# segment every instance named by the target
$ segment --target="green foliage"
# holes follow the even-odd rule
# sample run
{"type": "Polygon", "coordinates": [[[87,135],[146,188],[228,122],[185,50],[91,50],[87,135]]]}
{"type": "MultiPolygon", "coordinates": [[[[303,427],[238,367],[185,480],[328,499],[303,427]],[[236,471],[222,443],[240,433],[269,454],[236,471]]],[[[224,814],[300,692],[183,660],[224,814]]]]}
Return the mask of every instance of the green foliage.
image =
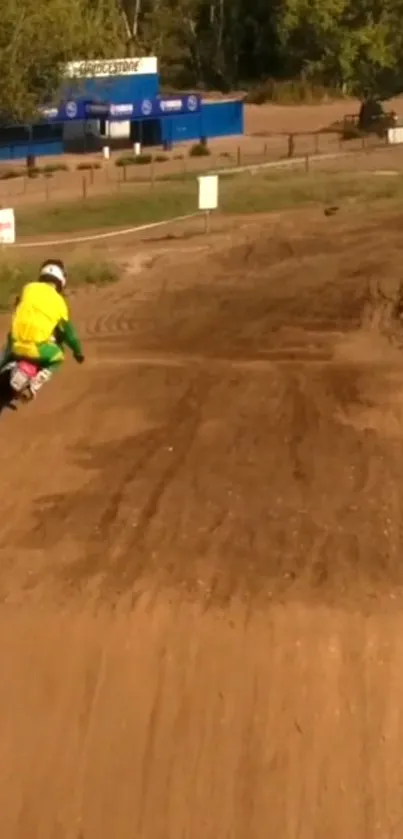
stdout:
{"type": "Polygon", "coordinates": [[[119,168],[125,168],[125,167],[134,165],[135,158],[134,155],[125,155],[120,157],[115,160],[115,166],[119,168]]]}
{"type": "Polygon", "coordinates": [[[102,167],[101,163],[92,161],[84,161],[79,163],[76,167],[77,172],[78,171],[92,171],[101,169],[102,167]]]}
{"type": "Polygon", "coordinates": [[[46,175],[53,174],[59,172],[64,172],[69,171],[68,165],[64,163],[51,163],[46,165],[42,167],[42,172],[46,175]]]}
{"type": "Polygon", "coordinates": [[[247,101],[260,103],[268,100],[283,103],[317,101],[336,92],[383,99],[401,91],[403,86],[403,0],[253,0],[142,0],[45,0],[2,0],[0,20],[0,119],[5,123],[12,121],[29,122],[37,117],[39,107],[80,91],[80,80],[65,80],[65,63],[74,59],[98,59],[128,55],[158,55],[163,84],[171,89],[218,89],[224,92],[242,88],[250,91],[247,101]]]}
{"type": "Polygon", "coordinates": [[[189,157],[199,157],[210,156],[211,152],[209,148],[203,143],[196,143],[190,148],[189,153],[189,157]]]}
{"type": "Polygon", "coordinates": [[[381,3],[376,0],[286,0],[282,15],[279,20],[279,33],[284,53],[290,56],[288,63],[292,74],[303,71],[306,79],[317,80],[363,98],[372,97],[386,98],[400,90],[403,80],[402,32],[400,23],[403,7],[403,0],[385,0],[381,3]]]}
{"type": "Polygon", "coordinates": [[[135,155],[133,161],[134,165],[144,165],[151,164],[152,162],[152,155],[148,153],[142,153],[138,155],[135,155]]]}
{"type": "Polygon", "coordinates": [[[266,101],[289,102],[313,102],[336,93],[356,94],[362,97],[372,96],[387,97],[402,89],[403,81],[403,0],[278,0],[270,3],[262,0],[168,0],[120,0],[126,30],[127,42],[137,54],[156,54],[159,58],[163,84],[173,87],[216,88],[222,91],[253,85],[248,101],[259,103],[266,101]]]}
{"type": "Polygon", "coordinates": [[[22,176],[22,172],[19,172],[15,170],[6,170],[0,173],[0,180],[9,180],[17,178],[22,176]]]}
{"type": "Polygon", "coordinates": [[[119,157],[115,162],[116,167],[123,168],[135,165],[144,165],[152,163],[152,155],[147,153],[136,155],[127,155],[119,157]]]}
{"type": "Polygon", "coordinates": [[[50,0],[40,4],[35,0],[2,0],[0,22],[0,76],[2,80],[0,98],[0,112],[4,121],[30,121],[36,117],[39,106],[57,100],[61,95],[65,62],[79,58],[98,58],[119,52],[121,40],[121,23],[114,0],[50,0]]]}

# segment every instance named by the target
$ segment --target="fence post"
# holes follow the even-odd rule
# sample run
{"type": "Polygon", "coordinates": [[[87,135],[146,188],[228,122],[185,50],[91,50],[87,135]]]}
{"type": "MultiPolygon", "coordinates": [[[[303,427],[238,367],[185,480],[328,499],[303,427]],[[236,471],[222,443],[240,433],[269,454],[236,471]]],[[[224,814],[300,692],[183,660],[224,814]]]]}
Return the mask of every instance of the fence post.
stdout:
{"type": "Polygon", "coordinates": [[[82,177],[82,198],[84,201],[87,197],[87,181],[85,173],[82,177]]]}
{"type": "Polygon", "coordinates": [[[154,188],[155,184],[155,162],[154,157],[152,157],[150,167],[150,184],[152,189],[154,188]]]}
{"type": "Polygon", "coordinates": [[[289,134],[288,137],[288,158],[292,158],[294,156],[295,146],[295,135],[293,134],[289,134]]]}

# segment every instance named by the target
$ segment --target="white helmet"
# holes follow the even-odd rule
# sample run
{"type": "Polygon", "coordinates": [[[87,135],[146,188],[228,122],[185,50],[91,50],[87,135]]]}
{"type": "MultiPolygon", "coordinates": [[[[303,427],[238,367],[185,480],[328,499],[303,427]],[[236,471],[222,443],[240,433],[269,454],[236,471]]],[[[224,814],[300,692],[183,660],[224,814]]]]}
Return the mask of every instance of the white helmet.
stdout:
{"type": "Polygon", "coordinates": [[[59,292],[61,292],[65,289],[67,282],[67,278],[63,262],[59,260],[48,260],[42,265],[39,277],[42,282],[47,282],[52,283],[55,285],[59,292]]]}

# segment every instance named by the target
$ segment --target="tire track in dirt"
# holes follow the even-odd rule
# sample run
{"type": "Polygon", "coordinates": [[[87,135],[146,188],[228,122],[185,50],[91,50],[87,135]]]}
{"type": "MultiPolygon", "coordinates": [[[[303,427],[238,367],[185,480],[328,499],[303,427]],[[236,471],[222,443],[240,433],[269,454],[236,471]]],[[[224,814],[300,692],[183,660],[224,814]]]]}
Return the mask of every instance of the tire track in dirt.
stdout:
{"type": "MultiPolygon", "coordinates": [[[[111,507],[106,510],[100,521],[100,542],[93,547],[94,554],[99,555],[100,546],[109,546],[109,571],[105,577],[111,577],[126,589],[142,576],[146,562],[146,553],[144,547],[144,541],[151,523],[157,514],[161,498],[174,478],[178,478],[178,473],[185,461],[197,431],[205,401],[212,384],[211,376],[204,373],[194,378],[175,407],[165,426],[160,433],[156,432],[140,460],[126,472],[111,507]],[[144,470],[153,475],[152,484],[141,506],[137,511],[135,525],[119,531],[118,539],[114,526],[124,495],[129,495],[131,484],[137,481],[139,476],[144,470]]],[[[106,579],[105,587],[110,590],[110,580],[106,579]]]]}
{"type": "MultiPolygon", "coordinates": [[[[1,551],[7,551],[9,566],[0,570],[4,600],[0,613],[0,806],[4,836],[16,839],[37,836],[76,839],[133,839],[133,829],[141,839],[265,839],[269,835],[293,839],[376,839],[397,834],[403,815],[401,795],[403,734],[401,660],[402,432],[397,360],[380,342],[377,328],[370,333],[371,356],[358,329],[367,280],[355,274],[354,252],[347,273],[340,231],[340,257],[325,276],[326,253],[316,261],[311,243],[300,263],[285,260],[259,283],[236,265],[224,293],[209,261],[202,261],[192,275],[179,259],[177,294],[160,293],[163,278],[156,273],[143,296],[118,304],[118,287],[86,300],[89,322],[111,330],[124,311],[134,327],[120,339],[93,339],[94,361],[78,376],[69,371],[29,413],[30,444],[26,446],[28,414],[6,423],[7,447],[1,455],[4,500],[1,551]],[[375,423],[386,406],[397,421],[390,434],[375,423]],[[111,360],[114,350],[125,360],[117,370],[111,360]],[[33,565],[32,591],[25,588],[33,565]],[[211,291],[199,291],[201,278],[211,291]]],[[[265,243],[259,240],[257,266],[252,246],[248,253],[248,272],[265,271],[265,243]]]]}
{"type": "MultiPolygon", "coordinates": [[[[51,494],[40,499],[33,523],[23,530],[22,544],[39,547],[44,541],[56,547],[61,538],[69,538],[70,528],[74,526],[76,537],[80,537],[79,520],[83,520],[81,511],[85,508],[89,517],[82,533],[83,551],[76,555],[72,563],[55,569],[54,580],[65,580],[69,591],[86,586],[90,579],[97,579],[100,592],[116,593],[128,588],[140,577],[149,557],[143,546],[150,523],[156,515],[162,497],[184,463],[196,432],[205,401],[215,378],[207,371],[188,370],[185,379],[179,378],[180,397],[170,394],[168,412],[163,414],[163,422],[151,427],[137,441],[135,437],[118,445],[117,456],[105,460],[100,447],[100,474],[97,465],[93,481],[79,493],[51,494]]],[[[79,457],[78,464],[82,463],[85,469],[88,458],[79,457]]],[[[125,379],[122,392],[127,400],[128,391],[125,379]]],[[[98,458],[96,445],[94,450],[95,464],[98,458]]],[[[102,396],[101,404],[106,404],[107,397],[102,396]]],[[[94,405],[94,416],[99,409],[94,405]]],[[[93,455],[89,446],[90,460],[93,455]]]]}

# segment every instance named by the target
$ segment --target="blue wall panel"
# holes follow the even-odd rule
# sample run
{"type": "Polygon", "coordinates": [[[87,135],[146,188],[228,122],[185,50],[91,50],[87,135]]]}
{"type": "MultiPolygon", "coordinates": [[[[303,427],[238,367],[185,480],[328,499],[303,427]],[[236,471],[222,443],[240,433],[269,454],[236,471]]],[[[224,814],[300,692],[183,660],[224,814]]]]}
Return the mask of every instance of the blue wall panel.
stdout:
{"type": "Polygon", "coordinates": [[[229,136],[240,135],[244,133],[244,109],[243,102],[236,100],[224,102],[212,103],[202,103],[201,114],[178,115],[167,116],[162,119],[162,136],[163,142],[178,143],[180,142],[229,136]]]}
{"type": "Polygon", "coordinates": [[[159,90],[159,78],[158,74],[140,74],[131,76],[119,76],[104,78],[92,78],[84,80],[77,87],[71,88],[65,91],[65,95],[72,98],[78,96],[81,98],[86,98],[111,101],[115,104],[125,104],[138,100],[157,97],[159,90]]]}
{"type": "Polygon", "coordinates": [[[202,115],[200,114],[177,115],[167,116],[161,119],[162,135],[162,141],[174,144],[181,142],[195,140],[199,140],[201,136],[202,115]]]}
{"type": "Polygon", "coordinates": [[[212,103],[203,103],[202,112],[202,126],[203,136],[207,137],[222,137],[234,135],[239,135],[244,133],[244,124],[243,113],[244,109],[243,102],[239,101],[231,101],[212,103]]]}
{"type": "MultiPolygon", "coordinates": [[[[158,119],[161,129],[161,136],[162,142],[175,144],[188,141],[198,141],[203,138],[214,138],[241,135],[244,131],[244,110],[242,101],[228,101],[216,103],[203,103],[200,113],[193,113],[182,115],[166,115],[158,119]]],[[[40,135],[36,143],[16,142],[13,146],[7,138],[0,146],[0,160],[24,159],[29,153],[39,157],[47,155],[58,155],[63,154],[64,149],[62,140],[54,138],[45,141],[40,135]]],[[[141,95],[146,98],[151,97],[155,94],[155,86],[158,82],[158,76],[116,77],[112,83],[118,85],[113,94],[113,101],[117,104],[125,104],[133,99],[133,82],[136,81],[136,99],[139,95],[138,83],[151,86],[141,95]],[[152,86],[154,93],[149,92],[152,86]]],[[[96,95],[102,98],[98,83],[96,95]]],[[[92,79],[91,84],[99,80],[92,79]]]]}
{"type": "Polygon", "coordinates": [[[33,155],[37,157],[59,155],[63,154],[64,150],[63,141],[52,141],[48,143],[44,142],[20,144],[16,145],[0,145],[0,160],[15,160],[24,159],[29,155],[33,155]]]}

